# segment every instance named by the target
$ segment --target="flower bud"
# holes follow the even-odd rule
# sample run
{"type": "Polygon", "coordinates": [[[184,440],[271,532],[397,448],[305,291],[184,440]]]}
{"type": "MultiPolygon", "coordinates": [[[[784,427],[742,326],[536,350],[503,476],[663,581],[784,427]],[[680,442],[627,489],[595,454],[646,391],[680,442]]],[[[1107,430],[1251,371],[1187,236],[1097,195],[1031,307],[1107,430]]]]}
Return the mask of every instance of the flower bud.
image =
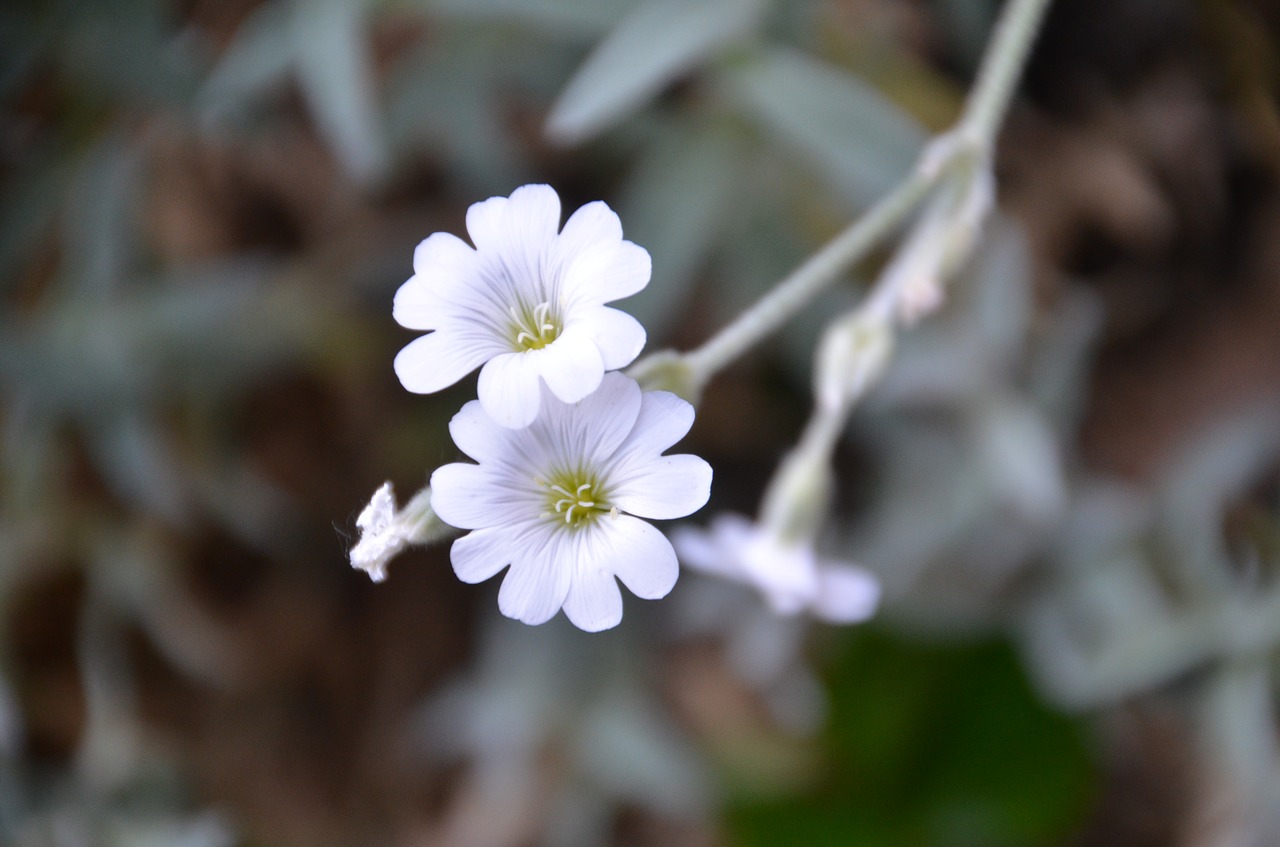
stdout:
{"type": "Polygon", "coordinates": [[[386,579],[386,568],[390,561],[408,546],[426,544],[448,535],[453,530],[437,517],[430,507],[430,488],[425,488],[413,497],[403,509],[397,510],[392,483],[386,482],[375,491],[370,502],[355,520],[360,532],[360,539],[352,548],[349,555],[352,567],[366,571],[375,583],[386,579]]]}
{"type": "Polygon", "coordinates": [[[860,309],[836,321],[826,329],[820,342],[816,358],[814,391],[819,409],[833,413],[840,413],[858,400],[883,373],[892,352],[893,336],[892,328],[884,317],[871,311],[860,309]]]}

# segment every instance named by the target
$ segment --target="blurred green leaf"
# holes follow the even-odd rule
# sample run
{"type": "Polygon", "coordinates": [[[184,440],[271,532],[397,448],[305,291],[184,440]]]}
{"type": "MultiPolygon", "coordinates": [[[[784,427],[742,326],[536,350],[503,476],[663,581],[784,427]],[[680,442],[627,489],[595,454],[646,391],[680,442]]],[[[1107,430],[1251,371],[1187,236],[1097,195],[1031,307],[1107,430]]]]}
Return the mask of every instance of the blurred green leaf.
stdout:
{"type": "Polygon", "coordinates": [[[613,27],[631,5],[633,0],[414,0],[417,4],[434,13],[497,23],[510,23],[538,29],[549,34],[569,36],[596,36],[613,27]]]}
{"type": "Polygon", "coordinates": [[[927,135],[913,119],[864,81],[844,71],[788,49],[774,48],[755,53],[750,59],[722,70],[720,77],[731,97],[768,133],[794,148],[836,186],[852,203],[863,207],[901,180],[911,168],[927,135]]]}
{"type": "Polygon", "coordinates": [[[709,129],[681,124],[649,146],[643,158],[634,166],[619,205],[627,237],[649,250],[653,260],[653,277],[649,286],[622,306],[645,326],[651,339],[663,337],[692,299],[694,277],[722,235],[730,199],[742,168],[741,139],[728,127],[709,129]]]}
{"type": "Polygon", "coordinates": [[[247,377],[323,345],[328,317],[314,302],[314,290],[272,282],[260,265],[230,262],[198,271],[190,270],[154,281],[152,287],[100,303],[72,299],[29,319],[0,321],[0,389],[27,398],[46,413],[95,416],[103,412],[164,399],[176,388],[196,385],[202,394],[238,386],[247,377]]]}
{"type": "Polygon", "coordinates": [[[75,3],[71,9],[65,9],[58,24],[66,27],[57,42],[59,64],[81,91],[92,92],[114,104],[121,102],[150,105],[181,106],[187,102],[197,87],[197,69],[194,54],[189,43],[173,37],[172,4],[161,0],[118,0],[108,3],[75,3]]]}
{"type": "Polygon", "coordinates": [[[82,158],[68,199],[63,208],[62,245],[67,296],[87,296],[95,300],[106,296],[120,285],[136,256],[138,234],[137,215],[143,182],[141,152],[118,137],[108,137],[82,158]]]}
{"type": "MultiPolygon", "coordinates": [[[[388,138],[398,157],[414,154],[425,144],[442,159],[449,172],[458,176],[463,189],[481,196],[504,194],[526,179],[522,147],[504,117],[502,101],[510,92],[512,75],[525,82],[546,72],[534,65],[527,51],[492,32],[445,23],[437,37],[423,42],[397,63],[388,79],[388,138]]],[[[547,62],[552,51],[540,50],[535,58],[547,62]]],[[[558,83],[564,69],[553,68],[558,83]]]]}
{"type": "Polygon", "coordinates": [[[198,93],[198,101],[202,111],[216,120],[236,119],[247,109],[250,102],[281,83],[291,68],[294,59],[290,44],[292,18],[288,6],[278,2],[268,2],[260,5],[242,22],[229,46],[225,49],[198,93]]]}
{"type": "Polygon", "coordinates": [[[829,769],[821,787],[812,792],[772,802],[739,806],[731,815],[736,844],[752,847],[801,844],[875,847],[984,845],[988,847],[1027,847],[1057,844],[1083,821],[1093,789],[1093,771],[1077,725],[1036,701],[1007,645],[995,643],[969,647],[927,647],[892,640],[865,632],[849,637],[830,674],[831,720],[823,748],[830,751],[829,769]]]}
{"type": "Polygon", "coordinates": [[[757,27],[765,0],[647,0],[626,17],[591,53],[566,86],[546,120],[547,136],[561,143],[578,143],[604,131],[654,97],[668,84],[731,45],[745,40],[757,27]]]}
{"type": "Polygon", "coordinates": [[[300,85],[319,129],[348,173],[360,181],[367,182],[379,178],[386,167],[386,152],[375,106],[378,101],[374,85],[372,62],[365,25],[365,4],[341,0],[297,0],[293,7],[293,35],[300,85]]]}
{"type": "Polygon", "coordinates": [[[122,500],[145,512],[158,516],[173,525],[180,525],[188,515],[190,502],[182,470],[162,427],[148,416],[132,411],[95,419],[87,432],[87,444],[106,482],[122,500]]]}
{"type": "Polygon", "coordinates": [[[378,101],[366,28],[366,3],[341,0],[263,3],[243,24],[199,93],[201,109],[213,121],[242,121],[256,109],[257,101],[275,93],[290,72],[295,74],[318,129],[350,176],[365,182],[379,178],[387,165],[387,150],[376,105],[378,101]]]}

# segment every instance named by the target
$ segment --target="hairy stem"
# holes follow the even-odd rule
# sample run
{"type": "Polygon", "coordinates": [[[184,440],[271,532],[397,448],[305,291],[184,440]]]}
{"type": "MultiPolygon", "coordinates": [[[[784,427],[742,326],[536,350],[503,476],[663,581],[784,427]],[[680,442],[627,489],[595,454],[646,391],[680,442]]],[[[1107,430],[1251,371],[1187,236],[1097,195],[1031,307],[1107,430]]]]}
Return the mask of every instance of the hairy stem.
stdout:
{"type": "Polygon", "coordinates": [[[679,369],[687,392],[696,396],[711,377],[766,337],[777,331],[822,291],[889,237],[953,169],[960,165],[989,168],[996,135],[1006,113],[1023,66],[1050,0],[1007,0],[958,124],[926,147],[917,167],[902,183],[784,279],[756,303],[695,350],[683,354],[659,353],[638,362],[631,372],[641,379],[661,371],[668,375],[679,369]]]}

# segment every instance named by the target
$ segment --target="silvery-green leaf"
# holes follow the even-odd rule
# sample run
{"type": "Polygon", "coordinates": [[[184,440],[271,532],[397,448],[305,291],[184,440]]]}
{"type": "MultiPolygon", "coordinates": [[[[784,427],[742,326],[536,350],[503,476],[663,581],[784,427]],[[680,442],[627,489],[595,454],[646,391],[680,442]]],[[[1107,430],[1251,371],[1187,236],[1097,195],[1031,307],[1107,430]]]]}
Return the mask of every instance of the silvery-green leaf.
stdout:
{"type": "Polygon", "coordinates": [[[1159,482],[1160,527],[1185,579],[1193,588],[1227,590],[1231,580],[1230,557],[1222,529],[1225,513],[1232,500],[1253,485],[1280,455],[1280,404],[1270,399],[1255,406],[1220,415],[1185,443],[1166,467],[1159,482]]]}
{"type": "Polygon", "coordinates": [[[438,38],[409,51],[388,74],[387,140],[397,156],[412,155],[425,146],[441,158],[451,174],[457,175],[463,190],[480,197],[507,193],[523,180],[522,149],[503,117],[502,100],[509,87],[506,75],[527,67],[525,51],[514,51],[510,39],[495,37],[493,32],[444,23],[438,38]]]}
{"type": "Polygon", "coordinates": [[[682,127],[651,144],[632,171],[618,206],[627,238],[648,249],[653,260],[653,274],[649,287],[620,305],[646,326],[651,342],[666,333],[693,295],[693,278],[720,238],[733,189],[742,169],[741,140],[728,128],[686,130],[682,127]]]}
{"type": "Polygon", "coordinates": [[[997,215],[989,221],[978,251],[966,272],[949,284],[965,297],[973,314],[975,329],[987,343],[991,360],[1005,364],[1013,362],[1019,355],[1024,345],[1031,313],[1031,266],[1024,233],[1016,223],[997,215]]]}
{"type": "Polygon", "coordinates": [[[1106,318],[1101,298],[1092,291],[1076,286],[1065,290],[1041,330],[1036,335],[1026,368],[1028,389],[1039,406],[1045,410],[1060,432],[1074,432],[1085,407],[1090,367],[1106,318]]]}
{"type": "Polygon", "coordinates": [[[293,8],[292,31],[299,83],[320,132],[324,136],[348,174],[360,181],[375,180],[385,169],[386,154],[374,105],[377,101],[363,5],[345,0],[296,0],[293,8]]]}
{"type": "Polygon", "coordinates": [[[188,517],[190,505],[183,474],[169,442],[154,421],[138,413],[125,413],[99,419],[88,430],[87,443],[106,482],[121,499],[178,526],[188,517]]]}
{"type": "Polygon", "coordinates": [[[136,215],[142,183],[142,162],[136,151],[119,138],[109,138],[82,159],[71,189],[71,201],[65,205],[62,233],[65,262],[64,275],[72,290],[96,297],[103,296],[121,281],[136,244],[136,215]]]}
{"type": "Polygon", "coordinates": [[[755,29],[763,8],[763,0],[646,0],[622,21],[588,56],[554,105],[545,125],[548,136],[561,143],[577,143],[601,132],[640,107],[671,82],[733,44],[743,42],[755,29]]]}
{"type": "Polygon", "coordinates": [[[295,56],[292,34],[292,18],[288,4],[270,1],[257,7],[239,27],[233,40],[223,53],[198,94],[198,103],[215,120],[238,114],[246,108],[250,101],[283,82],[293,65],[295,56]]]}
{"type": "Polygon", "coordinates": [[[611,28],[622,16],[631,5],[631,0],[414,0],[415,4],[431,12],[453,17],[514,24],[539,30],[551,35],[575,36],[595,36],[611,28]]]}
{"type": "Polygon", "coordinates": [[[1061,458],[1061,449],[1052,430],[1042,415],[1028,404],[1011,399],[992,399],[980,405],[974,420],[974,434],[978,458],[994,496],[1006,507],[1035,523],[1049,522],[1060,517],[1066,507],[1067,493],[1061,458]]]}
{"type": "Polygon", "coordinates": [[[297,356],[327,334],[331,344],[334,332],[319,325],[324,317],[310,288],[264,282],[260,268],[245,264],[229,264],[150,282],[148,288],[100,303],[69,297],[32,319],[0,325],[0,386],[21,391],[37,409],[48,413],[96,416],[126,405],[150,402],[177,388],[197,385],[203,394],[233,386],[245,376],[297,356]]]}
{"type": "Polygon", "coordinates": [[[674,815],[686,815],[703,810],[707,803],[707,777],[696,758],[691,756],[686,742],[630,679],[623,678],[615,681],[591,706],[577,733],[575,755],[582,770],[592,783],[613,796],[674,815]]]}
{"type": "Polygon", "coordinates": [[[926,133],[912,118],[863,80],[843,70],[784,48],[761,50],[750,59],[722,70],[719,75],[731,97],[766,131],[804,156],[854,204],[866,205],[900,181],[911,168],[925,140],[926,133]]]}

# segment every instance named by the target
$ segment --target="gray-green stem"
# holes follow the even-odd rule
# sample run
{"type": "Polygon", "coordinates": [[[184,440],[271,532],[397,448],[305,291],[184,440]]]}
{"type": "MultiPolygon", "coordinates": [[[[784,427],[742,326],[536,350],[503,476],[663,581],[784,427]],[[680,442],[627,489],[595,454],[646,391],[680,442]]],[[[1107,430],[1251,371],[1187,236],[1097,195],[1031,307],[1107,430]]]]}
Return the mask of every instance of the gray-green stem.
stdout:
{"type": "Polygon", "coordinates": [[[1050,0],[1008,0],[1004,7],[962,115],[955,128],[943,135],[954,143],[928,145],[919,164],[906,180],[794,271],[764,297],[697,349],[680,355],[666,350],[645,358],[632,367],[631,373],[643,382],[675,381],[689,398],[694,400],[711,377],[769,335],[777,331],[822,291],[862,259],[882,241],[891,235],[956,165],[988,167],[996,135],[1006,113],[1023,66],[1050,0]]]}

